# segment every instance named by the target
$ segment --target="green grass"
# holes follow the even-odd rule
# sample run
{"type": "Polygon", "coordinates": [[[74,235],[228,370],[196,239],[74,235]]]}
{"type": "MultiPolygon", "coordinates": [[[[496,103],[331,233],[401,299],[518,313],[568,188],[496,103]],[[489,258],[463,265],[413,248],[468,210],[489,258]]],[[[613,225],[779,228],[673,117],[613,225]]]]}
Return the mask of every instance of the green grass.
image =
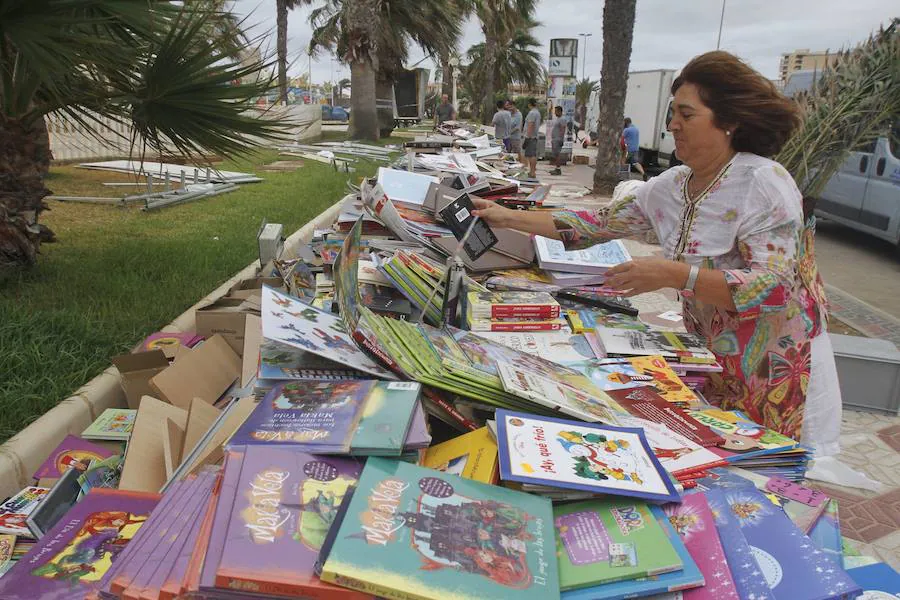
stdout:
{"type": "MultiPolygon", "coordinates": [[[[257,257],[255,235],[262,219],[283,224],[287,233],[295,231],[345,194],[345,181],[374,173],[374,164],[362,163],[355,174],[336,173],[330,166],[308,161],[295,172],[261,172],[258,167],[277,159],[275,151],[265,151],[247,159],[222,163],[222,169],[258,172],[265,180],[261,183],[243,185],[236,192],[146,213],[136,207],[124,208],[112,206],[50,202],[51,209],[41,217],[57,234],[59,243],[44,245],[37,268],[0,277],[0,443],[7,439],[110,365],[110,357],[129,350],[145,336],[161,328],[257,257]]],[[[47,186],[58,195],[112,196],[135,193],[134,188],[112,188],[99,185],[103,181],[122,181],[126,178],[69,167],[53,167],[47,186]]]]}

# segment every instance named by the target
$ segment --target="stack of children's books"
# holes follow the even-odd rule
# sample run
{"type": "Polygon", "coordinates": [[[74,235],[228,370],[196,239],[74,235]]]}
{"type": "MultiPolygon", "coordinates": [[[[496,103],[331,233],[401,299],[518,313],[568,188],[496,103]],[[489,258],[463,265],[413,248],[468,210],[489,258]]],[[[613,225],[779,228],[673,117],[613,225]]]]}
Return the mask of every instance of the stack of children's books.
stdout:
{"type": "Polygon", "coordinates": [[[477,332],[546,331],[556,331],[567,327],[566,319],[560,316],[560,304],[547,292],[469,292],[467,300],[467,326],[469,330],[477,332]]]}

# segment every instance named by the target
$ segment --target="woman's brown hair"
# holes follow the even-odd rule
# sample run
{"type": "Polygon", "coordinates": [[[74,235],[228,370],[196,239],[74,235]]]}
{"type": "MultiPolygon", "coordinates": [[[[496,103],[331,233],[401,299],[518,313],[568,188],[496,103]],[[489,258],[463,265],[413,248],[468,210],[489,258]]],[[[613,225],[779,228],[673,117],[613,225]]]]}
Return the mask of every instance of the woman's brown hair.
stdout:
{"type": "Polygon", "coordinates": [[[672,85],[672,95],[685,83],[697,85],[702,102],[712,110],[717,127],[733,129],[732,146],[735,151],[752,153],[768,157],[776,155],[800,123],[800,113],[795,103],[781,94],[769,80],[732,54],[722,51],[711,51],[696,57],[687,64],[672,85]]]}

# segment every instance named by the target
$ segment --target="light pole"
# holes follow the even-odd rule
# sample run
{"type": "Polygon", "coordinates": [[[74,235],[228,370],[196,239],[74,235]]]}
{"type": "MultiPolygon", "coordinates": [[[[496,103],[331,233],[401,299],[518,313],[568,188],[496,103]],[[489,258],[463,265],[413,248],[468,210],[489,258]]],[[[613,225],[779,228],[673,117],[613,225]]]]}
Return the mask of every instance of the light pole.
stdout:
{"type": "Polygon", "coordinates": [[[586,78],[585,77],[585,69],[587,50],[587,44],[588,38],[592,36],[592,33],[579,33],[578,35],[584,39],[583,48],[583,58],[582,79],[586,78]]]}
{"type": "Polygon", "coordinates": [[[457,103],[457,76],[458,70],[459,60],[456,56],[449,58],[449,64],[451,68],[452,78],[452,105],[454,110],[458,110],[457,103]]]}
{"type": "Polygon", "coordinates": [[[720,22],[718,34],[717,45],[716,49],[718,50],[720,47],[721,38],[724,19],[726,0],[722,0],[722,9],[720,18],[720,22]]]}

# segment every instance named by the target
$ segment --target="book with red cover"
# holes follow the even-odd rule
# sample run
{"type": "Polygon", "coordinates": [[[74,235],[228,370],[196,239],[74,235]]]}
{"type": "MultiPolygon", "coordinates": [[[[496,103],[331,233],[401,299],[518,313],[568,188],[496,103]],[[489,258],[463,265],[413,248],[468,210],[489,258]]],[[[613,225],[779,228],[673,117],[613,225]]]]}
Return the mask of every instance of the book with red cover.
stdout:
{"type": "Polygon", "coordinates": [[[627,389],[607,390],[606,393],[610,396],[632,415],[662,424],[700,445],[706,447],[712,447],[724,442],[724,438],[689,415],[685,410],[678,408],[648,387],[636,387],[627,389]]]}
{"type": "Polygon", "coordinates": [[[563,318],[543,320],[529,320],[523,317],[517,317],[510,319],[483,319],[469,315],[467,322],[470,331],[477,332],[482,331],[503,332],[526,331],[553,331],[560,330],[563,326],[568,327],[567,321],[563,318]]]}

